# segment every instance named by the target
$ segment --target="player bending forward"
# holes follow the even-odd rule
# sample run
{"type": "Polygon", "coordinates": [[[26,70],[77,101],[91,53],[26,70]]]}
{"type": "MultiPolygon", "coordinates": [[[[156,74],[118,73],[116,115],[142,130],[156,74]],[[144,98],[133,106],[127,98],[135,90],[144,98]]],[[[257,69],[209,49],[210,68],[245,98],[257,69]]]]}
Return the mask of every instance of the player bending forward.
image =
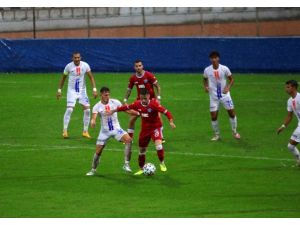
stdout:
{"type": "Polygon", "coordinates": [[[101,101],[96,104],[93,108],[93,113],[91,123],[91,127],[95,127],[97,117],[99,114],[101,121],[101,129],[97,140],[96,147],[96,151],[93,158],[91,171],[86,174],[87,176],[91,176],[95,174],[98,166],[100,162],[100,158],[107,141],[113,136],[117,141],[121,141],[125,143],[131,143],[132,140],[128,133],[121,128],[119,123],[117,114],[109,115],[105,112],[116,109],[122,105],[118,100],[114,99],[110,99],[110,90],[106,87],[102,87],[100,91],[101,95],[101,101]]]}
{"type": "Polygon", "coordinates": [[[240,139],[240,135],[237,131],[237,118],[234,109],[233,101],[230,95],[230,88],[232,87],[234,80],[229,68],[219,63],[220,58],[220,54],[216,51],[212,51],[209,56],[212,65],[205,68],[203,78],[204,76],[204,85],[205,91],[209,93],[210,99],[210,106],[211,122],[214,133],[214,137],[210,140],[215,141],[220,140],[220,132],[218,124],[218,114],[220,102],[224,107],[228,113],[233,134],[234,138],[240,139]],[[225,84],[227,79],[229,80],[229,84],[225,84]]]}
{"type": "Polygon", "coordinates": [[[57,99],[60,99],[62,92],[62,88],[63,88],[66,77],[69,76],[68,82],[67,101],[67,106],[66,111],[64,115],[63,138],[69,138],[67,129],[70,121],[71,115],[75,106],[77,99],[82,106],[84,113],[83,120],[84,126],[82,136],[87,138],[91,138],[88,132],[88,130],[90,119],[90,107],[89,100],[87,94],[85,80],[85,74],[87,74],[90,79],[93,89],[93,94],[96,99],[97,95],[97,91],[94,78],[91,72],[90,66],[85,62],[81,61],[81,57],[79,52],[73,52],[73,62],[67,64],[64,70],[62,77],[60,81],[59,86],[57,93],[57,99]]]}
{"type": "Polygon", "coordinates": [[[281,127],[277,129],[277,134],[278,134],[284,130],[288,125],[291,121],[294,113],[298,120],[298,125],[296,129],[294,131],[287,146],[288,148],[296,158],[298,166],[300,166],[300,154],[298,148],[296,147],[300,141],[300,93],[297,92],[298,85],[297,81],[293,80],[290,80],[286,82],[286,90],[287,94],[291,96],[288,100],[287,105],[287,109],[288,113],[286,118],[284,122],[281,127]]]}
{"type": "Polygon", "coordinates": [[[151,139],[155,142],[158,157],[160,161],[160,169],[164,172],[168,170],[164,162],[164,151],[162,143],[162,138],[161,129],[162,123],[160,118],[159,113],[165,114],[169,120],[170,125],[173,129],[176,127],[173,121],[173,118],[170,112],[163,107],[159,103],[156,99],[150,99],[150,95],[147,89],[141,89],[139,93],[140,99],[129,105],[125,105],[112,110],[108,113],[111,115],[116,112],[122,111],[133,110],[138,111],[142,119],[142,126],[141,131],[139,135],[139,146],[140,150],[138,159],[139,163],[140,170],[135,173],[135,175],[140,175],[144,173],[142,169],[145,163],[146,158],[145,153],[146,155],[146,150],[151,139]]]}

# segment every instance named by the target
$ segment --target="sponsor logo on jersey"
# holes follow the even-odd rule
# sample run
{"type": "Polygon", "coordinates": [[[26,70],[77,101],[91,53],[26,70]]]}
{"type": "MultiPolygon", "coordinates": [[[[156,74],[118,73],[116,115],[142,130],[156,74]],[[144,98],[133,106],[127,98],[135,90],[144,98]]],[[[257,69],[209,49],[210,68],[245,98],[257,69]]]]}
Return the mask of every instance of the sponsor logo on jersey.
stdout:
{"type": "Polygon", "coordinates": [[[144,117],[149,117],[149,114],[147,113],[142,113],[141,116],[144,117]]]}
{"type": "Polygon", "coordinates": [[[134,81],[134,84],[138,84],[137,80],[135,83],[134,81]]]}
{"type": "Polygon", "coordinates": [[[152,112],[152,109],[150,108],[146,110],[150,113],[152,112]]]}
{"type": "Polygon", "coordinates": [[[138,85],[139,88],[142,89],[140,88],[145,88],[145,85],[141,84],[143,85],[138,85]]]}

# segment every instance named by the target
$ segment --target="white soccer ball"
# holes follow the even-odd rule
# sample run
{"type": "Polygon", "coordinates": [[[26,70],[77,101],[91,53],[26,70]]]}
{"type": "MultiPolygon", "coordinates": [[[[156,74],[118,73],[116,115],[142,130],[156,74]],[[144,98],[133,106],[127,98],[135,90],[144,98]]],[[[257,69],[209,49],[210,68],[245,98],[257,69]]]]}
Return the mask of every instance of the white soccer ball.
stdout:
{"type": "Polygon", "coordinates": [[[154,164],[150,163],[146,163],[143,168],[144,175],[149,176],[151,176],[155,174],[156,168],[154,164]]]}

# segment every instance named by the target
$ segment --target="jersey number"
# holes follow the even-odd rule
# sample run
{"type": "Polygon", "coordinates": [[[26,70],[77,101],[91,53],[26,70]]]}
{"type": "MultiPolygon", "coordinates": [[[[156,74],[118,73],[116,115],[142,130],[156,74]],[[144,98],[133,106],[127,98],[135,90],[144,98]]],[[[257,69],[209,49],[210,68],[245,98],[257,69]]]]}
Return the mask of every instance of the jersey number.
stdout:
{"type": "Polygon", "coordinates": [[[79,92],[79,87],[80,79],[76,79],[75,84],[75,91],[78,92],[79,92]]]}

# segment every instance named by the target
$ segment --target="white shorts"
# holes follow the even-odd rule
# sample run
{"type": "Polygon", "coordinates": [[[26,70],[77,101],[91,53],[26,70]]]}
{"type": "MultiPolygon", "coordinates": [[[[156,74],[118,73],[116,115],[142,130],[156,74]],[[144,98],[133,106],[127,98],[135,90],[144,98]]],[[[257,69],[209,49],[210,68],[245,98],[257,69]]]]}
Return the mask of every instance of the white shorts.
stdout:
{"type": "Polygon", "coordinates": [[[67,96],[67,107],[74,107],[76,103],[77,99],[78,100],[80,104],[87,107],[90,106],[89,101],[89,99],[87,95],[86,91],[77,92],[73,91],[68,91],[67,96]]]}
{"type": "Polygon", "coordinates": [[[98,136],[96,144],[99,145],[105,145],[108,140],[112,137],[114,137],[117,141],[121,141],[122,137],[126,134],[128,133],[121,128],[118,128],[111,131],[104,130],[100,130],[99,136],[98,136]]]}
{"type": "Polygon", "coordinates": [[[226,110],[229,110],[234,109],[234,105],[232,99],[230,95],[227,95],[225,96],[220,99],[218,99],[210,98],[210,112],[214,112],[219,110],[219,108],[220,102],[226,110]]]}
{"type": "Polygon", "coordinates": [[[300,126],[298,126],[294,131],[290,139],[298,143],[300,142],[300,126]]]}

